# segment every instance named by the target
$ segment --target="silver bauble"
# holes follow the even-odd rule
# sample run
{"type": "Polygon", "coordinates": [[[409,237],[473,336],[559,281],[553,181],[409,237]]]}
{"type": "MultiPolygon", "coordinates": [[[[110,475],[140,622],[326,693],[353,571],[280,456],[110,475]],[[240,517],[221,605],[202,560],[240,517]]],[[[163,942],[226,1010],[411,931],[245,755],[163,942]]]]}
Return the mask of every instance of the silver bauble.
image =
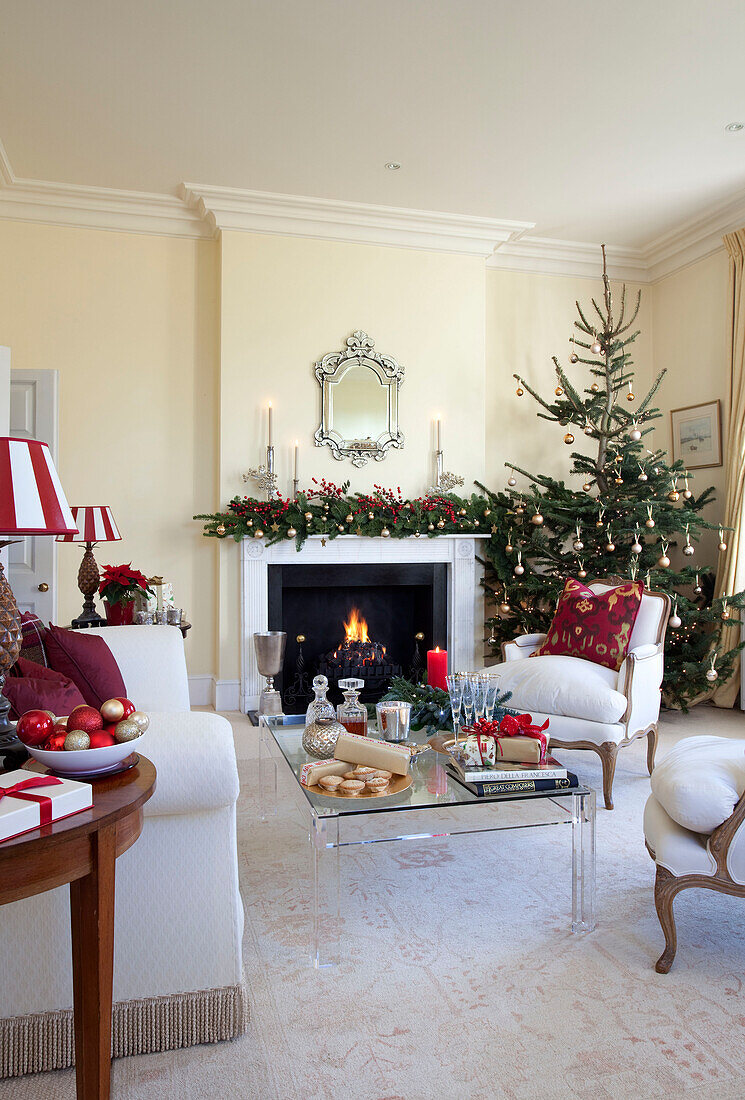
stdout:
{"type": "Polygon", "coordinates": [[[630,439],[635,442],[641,439],[641,432],[637,429],[633,429],[630,433],[630,439]]]}
{"type": "Polygon", "coordinates": [[[673,614],[669,620],[669,626],[674,629],[678,629],[682,624],[682,620],[677,614],[673,614]]]}
{"type": "Polygon", "coordinates": [[[686,544],[682,549],[682,553],[686,556],[693,556],[695,552],[695,547],[690,544],[686,544]]]}
{"type": "Polygon", "coordinates": [[[301,743],[303,748],[309,755],[322,759],[328,759],[333,758],[337,740],[340,734],[346,732],[345,727],[332,718],[325,719],[319,718],[307,725],[304,730],[301,743]]]}
{"type": "Polygon", "coordinates": [[[508,478],[508,485],[511,486],[515,486],[516,484],[516,480],[513,475],[508,478]]]}
{"type": "Polygon", "coordinates": [[[596,338],[590,346],[590,350],[593,354],[598,355],[602,352],[602,346],[599,340],[596,338]]]}
{"type": "Polygon", "coordinates": [[[638,480],[644,482],[648,481],[648,475],[644,472],[642,471],[638,476],[638,480]]]}
{"type": "Polygon", "coordinates": [[[690,489],[685,489],[683,492],[683,497],[686,499],[691,499],[692,495],[693,495],[690,489]]]}
{"type": "Polygon", "coordinates": [[[718,548],[720,552],[723,552],[727,550],[727,544],[723,541],[722,540],[719,544],[718,548]]]}
{"type": "Polygon", "coordinates": [[[121,721],[115,726],[114,735],[117,741],[121,743],[132,741],[140,737],[143,732],[138,723],[132,720],[131,715],[130,718],[121,721]]]}
{"type": "Polygon", "coordinates": [[[67,751],[85,750],[90,748],[90,736],[84,731],[75,730],[68,733],[64,742],[64,749],[67,751]]]}
{"type": "Polygon", "coordinates": [[[573,544],[573,548],[577,553],[584,549],[584,543],[580,539],[576,539],[573,544]]]}
{"type": "Polygon", "coordinates": [[[520,563],[514,567],[514,574],[519,576],[524,573],[524,568],[520,563]]]}
{"type": "Polygon", "coordinates": [[[707,681],[712,682],[716,681],[718,678],[718,673],[716,669],[710,668],[706,671],[706,677],[707,681]]]}
{"type": "Polygon", "coordinates": [[[637,555],[641,553],[643,548],[641,544],[637,540],[632,544],[631,549],[632,553],[637,555]]]}
{"type": "Polygon", "coordinates": [[[655,521],[650,517],[645,521],[645,525],[650,529],[655,527],[655,521]]]}
{"type": "Polygon", "coordinates": [[[128,720],[137,724],[139,728],[143,733],[148,729],[150,720],[147,714],[141,711],[136,711],[129,715],[128,720]]]}
{"type": "Polygon", "coordinates": [[[576,364],[579,360],[579,356],[574,352],[573,352],[569,354],[569,359],[572,364],[576,364]]]}

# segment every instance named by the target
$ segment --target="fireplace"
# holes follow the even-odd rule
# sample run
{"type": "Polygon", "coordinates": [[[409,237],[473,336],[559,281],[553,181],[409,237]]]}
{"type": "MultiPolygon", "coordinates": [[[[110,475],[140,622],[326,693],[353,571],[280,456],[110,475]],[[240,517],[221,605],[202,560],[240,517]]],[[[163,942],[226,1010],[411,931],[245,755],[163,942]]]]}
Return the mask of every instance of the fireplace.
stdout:
{"type": "Polygon", "coordinates": [[[288,637],[283,674],[277,680],[286,713],[302,712],[312,696],[310,685],[315,674],[325,675],[329,681],[331,698],[335,703],[342,699],[337,680],[356,676],[366,681],[360,697],[366,702],[375,702],[385,691],[393,675],[421,676],[426,665],[426,649],[447,645],[447,568],[441,563],[393,564],[327,565],[283,564],[268,567],[268,629],[285,631],[288,637]]]}
{"type": "MultiPolygon", "coordinates": [[[[283,591],[283,578],[269,572],[275,567],[318,566],[326,570],[326,577],[341,579],[340,567],[353,570],[343,580],[351,588],[362,587],[357,606],[367,620],[369,636],[386,647],[386,653],[407,673],[412,662],[416,632],[426,634],[421,643],[422,660],[426,662],[426,647],[446,645],[450,670],[479,668],[484,664],[483,595],[478,582],[476,551],[478,540],[489,536],[466,534],[428,538],[387,539],[348,535],[331,539],[312,535],[297,552],[293,541],[283,540],[269,545],[263,540],[244,538],[241,543],[240,666],[239,697],[232,702],[229,680],[216,686],[216,697],[224,710],[239,706],[244,713],[256,708],[264,682],[257,669],[252,633],[281,627],[287,599],[299,594],[292,586],[283,591]],[[377,617],[382,602],[376,599],[371,607],[365,602],[370,595],[368,566],[436,565],[443,567],[446,583],[437,586],[440,596],[429,594],[433,602],[429,615],[444,615],[444,631],[442,620],[419,629],[421,611],[391,612],[408,625],[401,630],[402,641],[393,645],[384,635],[377,617]],[[446,604],[445,610],[434,611],[438,598],[446,604]]],[[[344,638],[343,625],[353,604],[346,601],[336,607],[333,620],[328,624],[327,643],[311,653],[309,642],[303,646],[309,672],[311,660],[333,651],[344,638]]],[[[295,634],[289,632],[283,681],[294,678],[297,658],[296,634],[305,633],[309,640],[314,628],[302,630],[295,626],[295,634]]],[[[322,583],[326,598],[343,594],[343,585],[322,583]]],[[[410,599],[409,585],[391,586],[397,600],[410,599]]],[[[327,607],[319,601],[321,613],[327,607]]]]}

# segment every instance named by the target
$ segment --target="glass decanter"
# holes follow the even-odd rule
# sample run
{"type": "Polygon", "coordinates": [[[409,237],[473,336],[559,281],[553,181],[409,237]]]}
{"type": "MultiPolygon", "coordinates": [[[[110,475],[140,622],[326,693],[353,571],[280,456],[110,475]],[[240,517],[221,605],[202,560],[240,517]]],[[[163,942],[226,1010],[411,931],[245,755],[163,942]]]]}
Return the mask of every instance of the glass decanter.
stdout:
{"type": "Polygon", "coordinates": [[[313,678],[312,686],[315,698],[310,703],[306,711],[306,726],[315,722],[319,719],[337,719],[333,704],[327,699],[328,679],[321,674],[313,678]]]}
{"type": "Polygon", "coordinates": [[[338,685],[343,691],[345,701],[338,706],[336,718],[346,729],[350,733],[362,736],[367,736],[368,719],[367,709],[359,700],[359,693],[364,686],[364,680],[352,678],[338,680],[338,685]]]}

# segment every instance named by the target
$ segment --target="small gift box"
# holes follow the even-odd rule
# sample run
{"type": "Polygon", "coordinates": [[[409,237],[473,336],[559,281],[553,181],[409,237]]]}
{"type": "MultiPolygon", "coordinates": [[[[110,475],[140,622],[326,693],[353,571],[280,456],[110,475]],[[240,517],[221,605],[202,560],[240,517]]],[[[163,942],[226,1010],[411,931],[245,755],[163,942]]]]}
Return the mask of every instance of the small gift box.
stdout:
{"type": "Polygon", "coordinates": [[[46,775],[41,775],[21,769],[0,775],[0,842],[93,807],[92,784],[46,775]]]}
{"type": "Polygon", "coordinates": [[[463,764],[481,766],[492,766],[500,761],[515,763],[544,763],[548,747],[548,719],[540,726],[534,725],[530,714],[508,715],[499,722],[480,721],[465,729],[469,736],[458,746],[463,764]]]}

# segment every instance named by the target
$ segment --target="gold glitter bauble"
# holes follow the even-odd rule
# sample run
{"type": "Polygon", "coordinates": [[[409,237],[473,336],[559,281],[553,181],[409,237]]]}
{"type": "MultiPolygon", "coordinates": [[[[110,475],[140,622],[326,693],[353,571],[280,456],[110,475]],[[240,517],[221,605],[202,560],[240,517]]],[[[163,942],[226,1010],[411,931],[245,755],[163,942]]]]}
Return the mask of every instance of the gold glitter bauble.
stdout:
{"type": "Polygon", "coordinates": [[[118,742],[123,743],[137,739],[143,732],[136,722],[130,718],[117,723],[114,730],[114,736],[118,742]]]}
{"type": "Polygon", "coordinates": [[[67,751],[75,751],[90,749],[90,736],[84,731],[75,730],[67,734],[64,743],[64,749],[67,751]]]}

